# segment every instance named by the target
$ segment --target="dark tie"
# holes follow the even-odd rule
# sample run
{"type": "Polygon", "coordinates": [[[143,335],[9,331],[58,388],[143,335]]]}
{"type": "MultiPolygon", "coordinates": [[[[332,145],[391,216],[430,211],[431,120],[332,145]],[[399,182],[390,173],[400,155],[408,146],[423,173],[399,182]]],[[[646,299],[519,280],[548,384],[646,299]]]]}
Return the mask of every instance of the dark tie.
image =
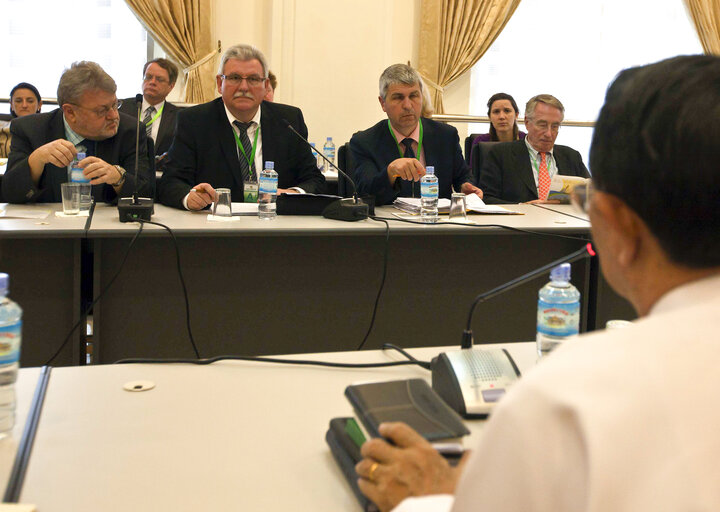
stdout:
{"type": "Polygon", "coordinates": [[[82,145],[86,148],[85,152],[87,157],[92,156],[96,156],[96,142],[91,140],[85,139],[83,139],[80,143],[80,145],[82,145]]]}
{"type": "Polygon", "coordinates": [[[240,154],[240,158],[239,158],[243,181],[245,182],[251,180],[251,176],[255,176],[255,167],[254,158],[250,166],[247,159],[251,157],[252,147],[247,132],[248,128],[252,125],[252,122],[242,123],[238,121],[234,121],[233,123],[239,130],[239,137],[245,151],[245,155],[240,154]]]}
{"type": "Polygon", "coordinates": [[[152,129],[152,125],[148,123],[152,120],[152,118],[155,113],[155,109],[152,105],[146,109],[144,118],[142,120],[146,127],[146,132],[147,138],[151,138],[152,129]]]}
{"type": "MultiPolygon", "coordinates": [[[[401,196],[408,197],[415,197],[415,182],[404,180],[401,187],[401,196]]],[[[408,137],[402,140],[401,143],[405,146],[405,150],[403,156],[405,158],[415,158],[415,153],[412,148],[413,139],[408,137]]]]}

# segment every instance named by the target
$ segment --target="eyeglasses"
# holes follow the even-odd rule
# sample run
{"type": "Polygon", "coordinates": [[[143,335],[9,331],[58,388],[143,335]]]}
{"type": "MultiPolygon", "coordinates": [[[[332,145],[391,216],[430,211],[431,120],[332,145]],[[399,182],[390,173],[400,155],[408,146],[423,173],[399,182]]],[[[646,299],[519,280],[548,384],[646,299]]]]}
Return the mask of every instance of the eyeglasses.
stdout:
{"type": "Polygon", "coordinates": [[[75,104],[70,104],[79,108],[91,111],[97,116],[95,117],[101,118],[106,117],[110,111],[116,111],[120,108],[123,103],[123,100],[116,100],[116,102],[111,105],[96,108],[92,109],[75,104]]]}
{"type": "Polygon", "coordinates": [[[149,82],[153,80],[153,79],[160,84],[170,83],[169,82],[169,80],[164,78],[165,77],[150,75],[146,75],[142,78],[144,82],[149,82]]]}
{"type": "Polygon", "coordinates": [[[252,75],[247,77],[235,74],[229,75],[219,75],[227,82],[232,85],[240,85],[244,79],[246,80],[249,86],[254,87],[261,86],[267,78],[256,75],[252,75]]]}
{"type": "Polygon", "coordinates": [[[593,191],[592,180],[587,180],[586,182],[575,186],[570,194],[570,202],[580,213],[588,213],[590,201],[592,196],[593,191]]]}

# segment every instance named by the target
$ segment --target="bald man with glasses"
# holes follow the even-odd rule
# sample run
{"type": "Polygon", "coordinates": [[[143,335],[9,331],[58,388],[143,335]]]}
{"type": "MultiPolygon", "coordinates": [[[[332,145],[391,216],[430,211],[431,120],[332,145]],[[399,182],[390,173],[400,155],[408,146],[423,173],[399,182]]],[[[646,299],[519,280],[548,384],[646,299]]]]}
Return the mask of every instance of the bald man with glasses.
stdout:
{"type": "MultiPolygon", "coordinates": [[[[136,120],[118,111],[121,103],[117,98],[115,81],[95,62],[81,61],[72,64],[60,78],[57,95],[60,108],[54,111],[16,119],[11,126],[12,140],[7,169],[1,184],[6,201],[13,203],[44,202],[58,202],[62,201],[61,184],[68,181],[69,167],[78,153],[85,153],[87,157],[79,162],[85,176],[91,182],[93,196],[96,201],[115,203],[118,197],[131,195],[135,188],[135,150],[136,120]]],[[[149,195],[151,191],[145,134],[141,133],[138,167],[138,189],[141,195],[149,195]]]]}

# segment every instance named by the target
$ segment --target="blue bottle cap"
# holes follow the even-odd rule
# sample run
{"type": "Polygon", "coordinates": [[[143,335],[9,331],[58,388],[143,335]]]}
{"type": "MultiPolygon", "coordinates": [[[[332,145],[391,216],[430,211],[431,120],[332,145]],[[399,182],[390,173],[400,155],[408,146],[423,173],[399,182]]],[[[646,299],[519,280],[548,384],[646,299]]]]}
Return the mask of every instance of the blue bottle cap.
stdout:
{"type": "Polygon", "coordinates": [[[426,174],[430,175],[434,175],[434,166],[427,166],[426,169],[426,174]]]}
{"type": "Polygon", "coordinates": [[[270,169],[274,170],[274,161],[266,161],[265,168],[266,169],[270,169]]]}
{"type": "Polygon", "coordinates": [[[569,282],[571,274],[571,267],[570,263],[564,263],[559,265],[551,270],[550,277],[551,281],[556,281],[569,282]]]}
{"type": "Polygon", "coordinates": [[[4,295],[7,293],[9,286],[9,275],[6,273],[0,273],[0,295],[4,295]]]}
{"type": "Polygon", "coordinates": [[[327,141],[332,141],[332,137],[327,137],[327,141]]]}
{"type": "Polygon", "coordinates": [[[86,158],[86,153],[82,152],[78,152],[76,156],[76,160],[80,161],[86,158]]]}

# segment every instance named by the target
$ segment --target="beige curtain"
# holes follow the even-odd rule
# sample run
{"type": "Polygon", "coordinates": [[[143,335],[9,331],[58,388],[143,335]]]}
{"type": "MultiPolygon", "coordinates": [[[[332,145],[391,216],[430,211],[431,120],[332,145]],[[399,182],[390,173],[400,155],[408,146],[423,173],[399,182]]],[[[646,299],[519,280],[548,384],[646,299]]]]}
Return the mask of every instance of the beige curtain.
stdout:
{"type": "Polygon", "coordinates": [[[685,3],[691,15],[704,51],[707,54],[720,55],[720,0],[685,0],[685,3]]]}
{"type": "Polygon", "coordinates": [[[185,101],[189,103],[200,103],[209,101],[215,97],[216,58],[218,54],[213,35],[212,13],[214,0],[125,0],[146,29],[168,54],[170,58],[183,66],[186,80],[185,91],[185,101]]]}
{"type": "Polygon", "coordinates": [[[437,113],[443,113],[443,88],[455,80],[472,67],[488,49],[503,29],[519,4],[521,0],[422,0],[419,57],[418,69],[428,85],[434,89],[433,99],[437,113]]]}

